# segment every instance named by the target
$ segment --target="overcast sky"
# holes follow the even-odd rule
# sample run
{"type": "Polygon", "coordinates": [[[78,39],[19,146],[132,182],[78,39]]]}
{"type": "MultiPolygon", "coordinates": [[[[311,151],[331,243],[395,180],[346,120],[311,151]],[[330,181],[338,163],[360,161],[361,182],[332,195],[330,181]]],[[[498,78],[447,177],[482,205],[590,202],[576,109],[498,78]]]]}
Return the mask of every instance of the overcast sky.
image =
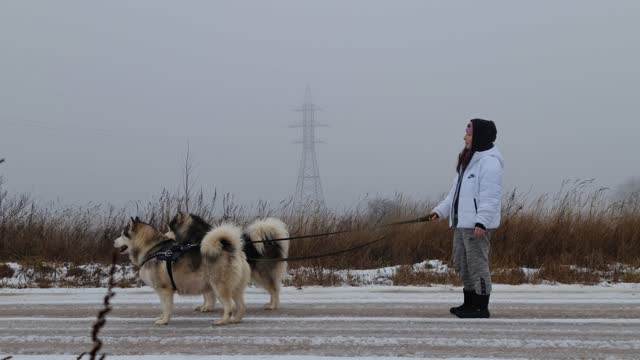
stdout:
{"type": "Polygon", "coordinates": [[[194,175],[206,191],[231,192],[241,204],[254,204],[260,199],[275,203],[294,194],[301,152],[301,129],[290,128],[301,116],[293,111],[302,101],[308,84],[316,104],[323,109],[316,119],[331,126],[317,131],[324,143],[317,146],[324,195],[330,207],[353,207],[362,196],[389,196],[397,191],[419,199],[437,198],[449,189],[466,122],[475,116],[494,120],[498,128],[497,144],[506,159],[505,190],[533,188],[534,192],[556,192],[563,179],[596,178],[599,185],[613,187],[640,173],[637,142],[640,131],[640,1],[369,1],[235,1],[3,1],[0,5],[0,158],[7,158],[0,171],[10,191],[27,192],[43,200],[59,199],[65,203],[107,202],[119,205],[132,200],[149,200],[165,188],[176,192],[181,181],[181,168],[188,142],[195,162],[194,175]]]}

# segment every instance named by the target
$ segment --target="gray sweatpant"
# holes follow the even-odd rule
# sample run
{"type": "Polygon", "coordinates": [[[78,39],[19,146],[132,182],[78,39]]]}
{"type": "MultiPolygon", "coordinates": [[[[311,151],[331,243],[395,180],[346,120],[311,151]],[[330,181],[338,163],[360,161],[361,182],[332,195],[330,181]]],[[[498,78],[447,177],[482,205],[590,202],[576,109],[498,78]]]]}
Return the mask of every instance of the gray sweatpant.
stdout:
{"type": "Polygon", "coordinates": [[[479,238],[474,238],[474,229],[462,228],[456,228],[454,231],[453,250],[452,254],[454,267],[457,273],[461,276],[465,290],[473,290],[480,295],[487,295],[491,293],[492,284],[489,268],[489,252],[490,246],[489,241],[493,230],[486,230],[484,235],[479,238]]]}

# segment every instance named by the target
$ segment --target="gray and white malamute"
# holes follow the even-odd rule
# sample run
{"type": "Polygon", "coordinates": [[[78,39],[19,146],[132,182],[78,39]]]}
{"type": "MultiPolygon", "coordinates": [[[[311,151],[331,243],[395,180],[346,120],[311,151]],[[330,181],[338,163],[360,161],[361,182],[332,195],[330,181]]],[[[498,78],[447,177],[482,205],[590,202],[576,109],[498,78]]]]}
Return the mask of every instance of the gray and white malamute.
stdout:
{"type": "MultiPolygon", "coordinates": [[[[177,293],[185,295],[215,294],[225,308],[221,318],[213,323],[216,325],[241,321],[245,312],[244,291],[250,279],[250,268],[243,250],[242,233],[241,228],[231,224],[223,224],[205,233],[199,248],[184,253],[172,266],[172,271],[177,293]],[[233,314],[233,301],[236,308],[233,314]]],[[[114,245],[123,254],[128,254],[133,264],[139,267],[139,275],[145,284],[153,288],[159,296],[162,308],[162,315],[155,323],[163,326],[169,322],[173,307],[174,290],[164,261],[152,257],[157,253],[171,248],[176,242],[152,226],[143,222],[137,217],[131,219],[119,238],[114,240],[114,245]]]]}
{"type": "MultiPolygon", "coordinates": [[[[285,259],[288,255],[289,241],[263,242],[255,243],[255,241],[263,241],[271,239],[289,238],[287,227],[281,220],[273,218],[267,218],[254,221],[244,231],[242,235],[243,249],[251,269],[251,277],[254,282],[268,291],[271,297],[269,302],[264,305],[265,309],[273,310],[278,308],[280,303],[279,296],[282,279],[286,272],[287,266],[286,261],[260,261],[268,259],[285,259]]],[[[197,215],[178,212],[169,223],[169,230],[174,234],[177,241],[182,244],[188,243],[197,244],[211,228],[210,224],[197,215]]]]}

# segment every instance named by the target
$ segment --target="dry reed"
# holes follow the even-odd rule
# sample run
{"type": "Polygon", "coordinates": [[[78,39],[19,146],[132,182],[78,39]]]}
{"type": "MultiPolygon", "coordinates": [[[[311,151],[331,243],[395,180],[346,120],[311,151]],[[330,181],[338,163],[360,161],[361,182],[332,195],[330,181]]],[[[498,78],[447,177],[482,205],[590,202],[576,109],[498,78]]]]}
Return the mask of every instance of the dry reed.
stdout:
{"type": "MultiPolygon", "coordinates": [[[[580,279],[585,282],[594,281],[594,276],[570,270],[565,266],[573,265],[593,271],[605,271],[615,264],[640,265],[640,194],[633,194],[623,199],[611,200],[604,189],[593,189],[590,181],[565,182],[558,193],[531,199],[515,190],[506,195],[503,204],[503,223],[492,237],[491,268],[496,269],[541,268],[537,279],[527,277],[517,271],[497,273],[497,277],[508,284],[527,281],[580,279]]],[[[237,204],[230,194],[223,195],[219,207],[217,194],[208,199],[201,191],[191,196],[188,209],[215,224],[221,221],[233,221],[244,225],[257,217],[274,216],[282,218],[289,226],[292,234],[310,234],[341,230],[361,230],[356,232],[331,237],[307,239],[291,242],[290,257],[321,254],[356,246],[383,235],[387,237],[384,241],[354,252],[319,260],[309,260],[289,263],[291,268],[360,269],[413,264],[429,259],[450,260],[452,233],[445,221],[376,229],[381,224],[423,216],[434,206],[433,202],[411,200],[399,194],[389,199],[371,199],[350,210],[338,212],[323,208],[309,208],[292,214],[288,200],[275,206],[262,202],[255,207],[248,208],[237,204]]],[[[0,262],[15,261],[23,263],[66,262],[81,264],[109,261],[113,239],[117,237],[129,216],[137,216],[164,230],[173,214],[183,205],[184,199],[165,191],[144,206],[136,202],[135,209],[91,204],[84,206],[63,206],[59,204],[40,204],[27,195],[4,192],[0,184],[0,262]]],[[[406,272],[396,275],[399,283],[412,282],[406,272]]],[[[617,278],[634,279],[633,275],[620,273],[617,278]]],[[[318,278],[314,281],[324,284],[332,280],[318,278]]]]}

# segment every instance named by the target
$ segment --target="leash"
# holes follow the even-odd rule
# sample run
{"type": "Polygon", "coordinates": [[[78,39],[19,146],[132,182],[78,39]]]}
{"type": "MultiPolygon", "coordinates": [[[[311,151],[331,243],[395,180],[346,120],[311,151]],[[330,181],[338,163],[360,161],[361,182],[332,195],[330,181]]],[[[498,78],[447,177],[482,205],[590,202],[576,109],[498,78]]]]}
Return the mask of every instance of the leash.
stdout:
{"type": "Polygon", "coordinates": [[[246,260],[265,262],[293,261],[297,261],[304,260],[322,258],[332,256],[357,250],[381,241],[387,238],[385,235],[377,239],[354,247],[325,254],[309,256],[294,257],[286,258],[279,258],[257,259],[253,259],[249,258],[246,260]]]}
{"type": "Polygon", "coordinates": [[[152,248],[160,248],[157,252],[150,256],[145,259],[139,266],[140,269],[149,261],[156,258],[158,254],[159,254],[162,252],[163,244],[168,243],[175,243],[175,241],[170,239],[169,239],[159,243],[152,248]]]}
{"type": "MultiPolygon", "coordinates": [[[[175,240],[168,239],[155,246],[162,249],[164,243],[174,243],[164,251],[160,250],[147,258],[139,265],[140,270],[148,261],[155,259],[165,261],[167,271],[174,291],[178,291],[173,277],[172,264],[178,260],[183,253],[197,247],[199,248],[201,244],[186,244],[182,245],[176,244],[175,240]]],[[[393,226],[432,221],[427,217],[420,217],[420,218],[409,220],[390,223],[378,226],[368,229],[348,230],[329,232],[318,234],[304,235],[285,238],[270,239],[258,241],[252,241],[252,243],[262,243],[295,240],[357,232],[393,226]]],[[[247,261],[275,262],[286,261],[297,261],[321,258],[333,256],[357,250],[369,246],[386,239],[385,235],[375,240],[353,247],[329,253],[318,255],[295,257],[283,258],[261,259],[247,258],[247,261]]]]}
{"type": "Polygon", "coordinates": [[[284,238],[269,239],[265,240],[257,241],[251,241],[254,243],[261,243],[274,242],[304,239],[318,237],[334,235],[347,233],[360,232],[367,230],[377,229],[386,227],[410,224],[414,223],[427,222],[432,220],[425,216],[415,219],[397,222],[390,223],[374,227],[369,229],[349,230],[336,231],[317,234],[295,236],[284,238]]]}

